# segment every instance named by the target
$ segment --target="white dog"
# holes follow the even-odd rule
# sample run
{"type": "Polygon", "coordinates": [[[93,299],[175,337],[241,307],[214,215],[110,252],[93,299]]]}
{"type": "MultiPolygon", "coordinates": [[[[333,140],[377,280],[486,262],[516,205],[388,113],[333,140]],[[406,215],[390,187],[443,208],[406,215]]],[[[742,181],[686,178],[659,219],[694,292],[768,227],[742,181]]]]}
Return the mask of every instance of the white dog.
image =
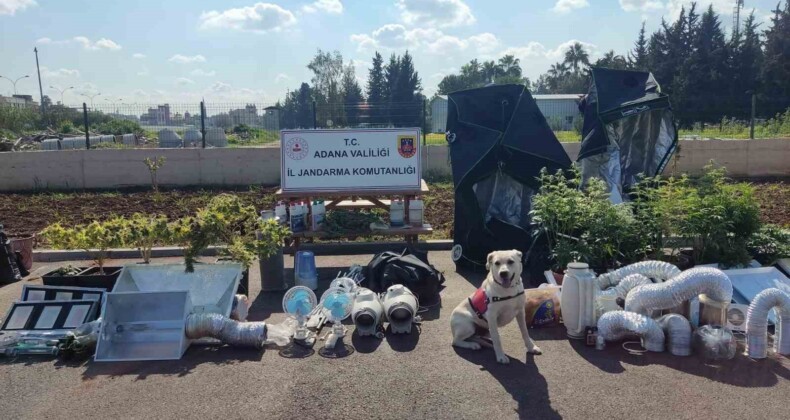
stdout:
{"type": "Polygon", "coordinates": [[[489,272],[481,287],[470,297],[461,302],[452,312],[450,321],[454,346],[476,350],[480,349],[481,345],[492,346],[495,352],[497,363],[509,363],[509,358],[504,354],[498,329],[508,324],[515,318],[517,322],[528,353],[541,354],[541,350],[529,336],[525,316],[524,288],[521,280],[522,264],[522,253],[516,249],[507,251],[494,251],[488,255],[486,267],[489,272]],[[488,329],[491,339],[490,344],[477,333],[488,329]]]}

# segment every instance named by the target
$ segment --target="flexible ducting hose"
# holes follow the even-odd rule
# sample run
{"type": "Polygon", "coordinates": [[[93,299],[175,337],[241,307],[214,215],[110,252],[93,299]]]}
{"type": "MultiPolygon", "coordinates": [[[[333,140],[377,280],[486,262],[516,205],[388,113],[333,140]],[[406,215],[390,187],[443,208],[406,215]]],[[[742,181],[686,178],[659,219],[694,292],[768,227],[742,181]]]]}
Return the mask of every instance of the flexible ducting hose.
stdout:
{"type": "Polygon", "coordinates": [[[600,317],[597,324],[598,332],[598,340],[597,347],[602,348],[604,341],[614,341],[622,339],[628,335],[635,334],[641,337],[642,346],[649,351],[656,352],[663,352],[665,348],[664,342],[665,338],[664,332],[656,321],[646,316],[632,312],[622,311],[612,311],[604,314],[600,317]]]}
{"type": "Polygon", "coordinates": [[[776,288],[769,288],[759,293],[752,301],[748,309],[746,323],[747,345],[747,352],[749,357],[759,359],[767,357],[767,334],[768,314],[771,309],[776,308],[777,322],[775,327],[774,344],[775,351],[782,355],[790,355],[790,294],[776,288]]]}
{"type": "Polygon", "coordinates": [[[260,348],[263,346],[267,336],[267,326],[265,322],[238,322],[219,314],[213,313],[203,313],[201,314],[191,314],[187,317],[186,324],[186,336],[191,339],[196,339],[205,337],[209,337],[217,339],[229,345],[260,348]]]}
{"type": "Polygon", "coordinates": [[[631,290],[638,286],[649,284],[652,284],[652,281],[644,275],[639,273],[634,273],[625,277],[615,286],[599,292],[599,295],[604,296],[609,296],[613,298],[625,298],[629,292],[631,290]]]}
{"type": "Polygon", "coordinates": [[[692,328],[690,323],[684,316],[677,314],[667,314],[655,320],[663,330],[667,341],[667,346],[671,354],[678,356],[689,356],[691,353],[691,346],[692,328]]]}
{"type": "Polygon", "coordinates": [[[668,280],[681,272],[675,265],[662,261],[649,260],[628,265],[612,272],[606,273],[598,276],[597,280],[599,288],[603,290],[616,285],[627,276],[638,273],[650,278],[655,278],[663,280],[668,280]]]}
{"type": "Polygon", "coordinates": [[[642,314],[647,314],[653,310],[669,309],[677,306],[685,301],[702,294],[715,301],[729,303],[732,298],[732,283],[725,273],[715,268],[705,267],[697,267],[682,272],[663,283],[652,284],[639,286],[629,292],[625,301],[625,310],[642,314]]]}

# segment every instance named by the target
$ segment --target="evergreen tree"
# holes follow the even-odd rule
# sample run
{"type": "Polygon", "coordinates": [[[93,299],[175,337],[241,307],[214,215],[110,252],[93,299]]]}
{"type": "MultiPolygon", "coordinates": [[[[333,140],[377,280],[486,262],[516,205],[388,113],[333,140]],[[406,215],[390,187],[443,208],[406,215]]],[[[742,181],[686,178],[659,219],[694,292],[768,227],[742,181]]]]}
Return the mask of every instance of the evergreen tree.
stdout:
{"type": "Polygon", "coordinates": [[[385,114],[387,117],[386,121],[381,122],[385,124],[394,124],[393,117],[397,117],[397,110],[393,106],[396,101],[395,99],[400,71],[400,59],[393,53],[390,57],[389,61],[384,70],[385,87],[384,92],[385,114]]]}
{"type": "Polygon", "coordinates": [[[325,52],[319,49],[316,55],[307,67],[312,71],[314,75],[312,79],[313,87],[313,95],[317,105],[317,119],[319,126],[323,126],[330,121],[342,121],[345,117],[343,113],[341,91],[340,86],[343,73],[343,59],[341,54],[337,51],[330,53],[329,51],[325,52]]]}
{"type": "Polygon", "coordinates": [[[372,61],[372,66],[369,70],[367,85],[366,89],[367,97],[367,101],[370,106],[369,111],[370,114],[369,119],[370,122],[376,124],[382,123],[386,115],[384,106],[385,100],[386,82],[384,73],[383,60],[382,56],[376,51],[372,61]]]}
{"type": "Polygon", "coordinates": [[[648,44],[645,32],[645,23],[643,20],[638,38],[634,45],[634,49],[629,53],[628,62],[631,69],[644,71],[648,69],[648,44]]]}
{"type": "Polygon", "coordinates": [[[360,122],[360,107],[364,100],[363,92],[357,81],[354,66],[352,61],[344,70],[341,86],[345,110],[346,122],[347,126],[357,126],[360,122]]]}
{"type": "Polygon", "coordinates": [[[734,32],[729,48],[731,52],[731,58],[728,62],[728,78],[731,82],[731,101],[728,105],[729,110],[728,115],[746,119],[750,113],[749,107],[751,94],[759,92],[760,70],[763,63],[763,55],[758,27],[752,12],[744,22],[743,29],[736,34],[734,32]]]}
{"type": "Polygon", "coordinates": [[[761,101],[761,107],[765,108],[768,115],[772,115],[781,112],[790,107],[790,1],[786,1],[784,9],[781,9],[781,4],[777,5],[771,22],[771,26],[765,33],[764,62],[761,73],[761,82],[764,94],[761,101]]]}
{"type": "Polygon", "coordinates": [[[302,128],[313,128],[314,126],[312,103],[312,91],[308,83],[302,83],[298,92],[298,94],[294,91],[295,117],[295,127],[302,128]]]}
{"type": "Polygon", "coordinates": [[[404,126],[419,126],[422,109],[422,104],[419,103],[421,89],[421,81],[418,74],[415,69],[411,55],[406,51],[402,58],[399,59],[400,68],[398,72],[398,76],[395,90],[392,96],[392,102],[396,104],[397,113],[399,117],[392,122],[404,126]]]}

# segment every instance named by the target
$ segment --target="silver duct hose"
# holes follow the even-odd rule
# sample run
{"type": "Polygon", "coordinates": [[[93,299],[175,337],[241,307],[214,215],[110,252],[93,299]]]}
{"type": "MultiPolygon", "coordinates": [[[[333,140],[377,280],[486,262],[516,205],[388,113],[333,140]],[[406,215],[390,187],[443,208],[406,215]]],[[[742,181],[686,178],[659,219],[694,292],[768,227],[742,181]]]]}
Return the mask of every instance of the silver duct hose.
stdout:
{"type": "Polygon", "coordinates": [[[632,312],[622,311],[612,311],[604,314],[600,317],[597,324],[598,332],[598,336],[596,346],[601,350],[604,345],[604,341],[613,341],[620,340],[630,335],[635,334],[641,337],[642,346],[649,351],[656,352],[663,352],[665,348],[664,342],[665,338],[664,332],[656,321],[646,316],[632,312]]]}
{"type": "Polygon", "coordinates": [[[603,290],[616,285],[627,276],[638,273],[650,278],[655,278],[664,280],[668,280],[681,272],[677,267],[672,264],[662,261],[649,260],[628,265],[612,272],[606,273],[598,276],[597,280],[599,288],[603,290]]]}
{"type": "Polygon", "coordinates": [[[715,301],[729,303],[732,298],[732,283],[725,273],[715,268],[705,267],[697,267],[682,272],[663,283],[652,284],[640,286],[630,291],[626,298],[625,305],[625,310],[642,314],[647,314],[653,310],[669,309],[677,306],[685,301],[702,294],[715,301]]]}
{"type": "Polygon", "coordinates": [[[656,321],[663,330],[667,340],[667,346],[671,354],[678,356],[687,356],[691,355],[691,346],[692,328],[690,323],[684,316],[677,314],[668,314],[660,317],[656,321]]]}
{"type": "Polygon", "coordinates": [[[649,284],[652,284],[652,281],[644,275],[639,273],[634,273],[622,278],[616,286],[607,289],[599,292],[599,296],[606,296],[614,298],[626,298],[628,292],[638,286],[649,284]]]}
{"type": "Polygon", "coordinates": [[[236,346],[240,346],[262,348],[267,337],[267,326],[265,322],[238,322],[219,314],[213,313],[204,313],[200,314],[191,314],[187,317],[186,324],[186,336],[191,339],[196,339],[206,337],[216,338],[224,343],[236,346]]]}
{"type": "Polygon", "coordinates": [[[767,357],[767,334],[768,314],[771,309],[776,308],[777,323],[775,327],[774,344],[775,351],[782,355],[790,355],[790,294],[776,288],[769,288],[759,293],[752,301],[747,312],[746,327],[748,356],[755,359],[761,359],[767,357]]]}

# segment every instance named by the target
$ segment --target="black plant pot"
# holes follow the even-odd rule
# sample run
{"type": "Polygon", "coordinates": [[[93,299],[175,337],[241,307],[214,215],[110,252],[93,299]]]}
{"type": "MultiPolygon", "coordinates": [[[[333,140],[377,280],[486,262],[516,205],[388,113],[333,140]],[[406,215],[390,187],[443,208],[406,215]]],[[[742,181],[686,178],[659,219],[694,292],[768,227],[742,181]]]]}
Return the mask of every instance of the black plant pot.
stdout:
{"type": "Polygon", "coordinates": [[[68,276],[58,275],[53,271],[42,276],[44,285],[55,286],[83,287],[96,288],[101,288],[109,292],[112,290],[120,274],[122,267],[104,267],[104,274],[99,274],[99,267],[89,267],[77,274],[78,275],[68,276]]]}

